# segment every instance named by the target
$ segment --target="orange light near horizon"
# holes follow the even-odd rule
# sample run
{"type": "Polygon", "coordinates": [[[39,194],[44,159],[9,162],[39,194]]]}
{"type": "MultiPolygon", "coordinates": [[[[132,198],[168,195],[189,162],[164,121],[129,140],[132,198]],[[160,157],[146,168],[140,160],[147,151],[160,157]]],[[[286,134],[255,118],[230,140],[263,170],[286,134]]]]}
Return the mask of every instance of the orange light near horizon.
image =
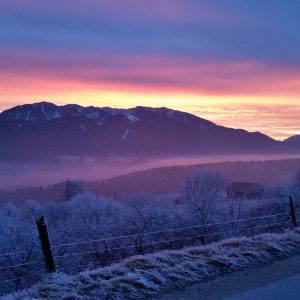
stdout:
{"type": "Polygon", "coordinates": [[[0,111],[19,104],[47,101],[59,104],[75,103],[85,106],[109,106],[119,108],[128,108],[140,105],[144,106],[159,107],[163,106],[192,113],[221,125],[237,128],[243,128],[250,131],[260,131],[278,139],[283,139],[300,131],[299,111],[297,110],[300,94],[297,87],[298,77],[286,78],[279,86],[280,78],[276,77],[277,81],[277,87],[274,83],[274,91],[270,92],[271,86],[264,91],[249,93],[244,92],[229,93],[204,89],[197,89],[179,86],[175,88],[158,85],[149,86],[123,82],[103,82],[66,78],[44,74],[39,77],[35,74],[30,74],[0,73],[0,111]],[[282,118],[286,106],[294,106],[298,113],[294,114],[292,110],[282,118]],[[283,92],[291,86],[290,94],[283,92]],[[274,111],[273,107],[278,107],[278,112],[274,111]]]}
{"type": "MultiPolygon", "coordinates": [[[[48,101],[61,105],[71,103],[75,103],[85,106],[93,105],[102,107],[107,106],[118,108],[131,108],[139,105],[144,106],[159,107],[163,106],[191,113],[212,121],[220,125],[238,128],[243,128],[250,131],[260,131],[269,135],[276,139],[281,140],[299,132],[299,130],[286,128],[282,130],[273,126],[277,123],[275,114],[271,125],[269,119],[264,123],[264,119],[269,113],[267,109],[263,111],[259,112],[259,105],[264,102],[264,108],[268,105],[273,106],[284,104],[297,105],[297,99],[293,98],[286,99],[282,97],[230,96],[225,95],[221,96],[205,95],[189,93],[160,93],[150,92],[146,93],[125,91],[100,90],[89,90],[81,89],[77,91],[70,90],[65,92],[53,90],[43,94],[34,93],[30,93],[25,97],[21,94],[11,99],[9,99],[11,103],[17,104],[32,103],[42,101],[48,101]],[[258,110],[249,109],[249,106],[256,106],[258,110]],[[248,117],[253,117],[250,123],[248,117]],[[227,107],[231,107],[232,112],[227,107]]],[[[7,105],[0,103],[0,109],[10,108],[7,105]]],[[[300,129],[300,122],[295,121],[295,125],[300,129]]],[[[0,90],[0,98],[2,92],[0,90]]]]}

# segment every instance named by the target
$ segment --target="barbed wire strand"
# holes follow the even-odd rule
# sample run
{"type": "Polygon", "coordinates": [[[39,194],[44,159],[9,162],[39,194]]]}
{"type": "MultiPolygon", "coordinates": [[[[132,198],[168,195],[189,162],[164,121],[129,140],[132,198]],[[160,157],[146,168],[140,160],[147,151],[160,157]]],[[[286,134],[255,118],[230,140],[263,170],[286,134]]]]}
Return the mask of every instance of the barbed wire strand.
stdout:
{"type": "MultiPolygon", "coordinates": [[[[105,267],[102,265],[104,264],[107,266],[113,263],[119,263],[123,260],[129,257],[130,256],[120,259],[107,261],[103,262],[103,264],[99,264],[99,262],[96,266],[97,268],[97,266],[101,267],[105,267]]],[[[57,271],[60,272],[64,270],[72,270],[81,268],[77,266],[76,267],[72,266],[74,267],[68,267],[58,268],[57,271]]],[[[250,229],[257,228],[259,227],[252,227],[254,228],[249,228],[239,231],[244,231],[250,229]]],[[[276,223],[275,224],[287,223],[288,221],[284,222],[276,223]]],[[[271,225],[274,226],[273,224],[269,225],[264,225],[264,227],[271,226],[271,225]]],[[[85,269],[83,270],[78,272],[83,272],[87,271],[87,269],[85,269]]],[[[233,231],[226,231],[222,233],[226,233],[231,232],[233,231]]],[[[191,238],[195,238],[193,237],[188,237],[191,238]]],[[[167,242],[169,241],[165,241],[163,242],[167,242]]],[[[168,242],[172,242],[172,239],[171,241],[168,242]]],[[[143,245],[145,245],[144,243],[143,245]]]]}
{"type": "Polygon", "coordinates": [[[139,233],[114,237],[98,239],[86,241],[70,243],[61,244],[52,246],[52,249],[62,247],[80,245],[91,243],[101,242],[119,239],[123,238],[127,238],[146,235],[155,234],[161,233],[174,232],[182,230],[197,228],[214,226],[221,225],[236,223],[238,223],[248,221],[265,218],[269,218],[278,216],[282,216],[289,215],[289,213],[285,213],[283,214],[269,215],[256,217],[231,221],[215,223],[196,225],[177,228],[165,230],[148,232],[143,233],[139,233]]]}
{"type": "MultiPolygon", "coordinates": [[[[92,268],[94,268],[89,270],[91,270],[95,269],[95,267],[97,267],[101,268],[107,266],[108,266],[113,263],[119,263],[126,258],[128,258],[129,257],[124,257],[124,258],[113,260],[106,261],[102,263],[98,263],[94,266],[93,264],[92,268]]],[[[74,266],[72,267],[68,267],[58,268],[57,271],[59,272],[63,270],[78,269],[82,267],[74,266]]],[[[84,270],[78,272],[84,272],[88,270],[90,269],[84,269],[84,270]]]]}
{"type": "Polygon", "coordinates": [[[144,246],[148,246],[152,245],[165,243],[178,241],[196,238],[201,238],[206,236],[210,236],[227,233],[237,231],[245,231],[253,229],[269,227],[286,223],[288,223],[291,221],[283,221],[285,222],[280,222],[258,226],[250,227],[243,229],[235,229],[227,231],[223,231],[211,233],[195,236],[194,236],[179,238],[171,240],[160,241],[149,243],[129,245],[121,247],[110,248],[101,250],[90,251],[74,253],[66,254],[67,255],[54,256],[54,258],[64,258],[74,256],[90,254],[97,253],[101,253],[114,250],[126,249],[131,248],[144,246]]]}
{"type": "Polygon", "coordinates": [[[27,253],[27,254],[32,253],[41,253],[41,251],[37,250],[23,250],[25,251],[10,252],[6,253],[2,253],[1,252],[0,257],[5,256],[14,256],[12,255],[27,253]]]}
{"type": "Polygon", "coordinates": [[[24,266],[31,265],[39,263],[41,263],[41,261],[32,261],[34,262],[30,262],[22,264],[13,265],[2,267],[0,269],[1,270],[12,268],[22,267],[24,266]]]}
{"type": "Polygon", "coordinates": [[[17,277],[18,278],[13,278],[4,280],[0,280],[0,283],[9,282],[18,280],[31,277],[38,277],[44,273],[39,273],[37,274],[32,275],[17,277]]]}

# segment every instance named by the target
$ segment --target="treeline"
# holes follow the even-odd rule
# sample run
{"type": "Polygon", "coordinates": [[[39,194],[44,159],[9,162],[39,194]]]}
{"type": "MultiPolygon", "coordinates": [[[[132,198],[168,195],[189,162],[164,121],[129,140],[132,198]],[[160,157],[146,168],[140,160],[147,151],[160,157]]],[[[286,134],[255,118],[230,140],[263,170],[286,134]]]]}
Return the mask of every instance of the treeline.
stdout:
{"type": "Polygon", "coordinates": [[[102,195],[118,199],[124,195],[131,195],[141,191],[151,192],[157,194],[177,194],[182,180],[187,176],[191,175],[195,170],[207,171],[220,173],[230,181],[247,182],[255,182],[260,183],[267,187],[272,187],[283,186],[290,182],[300,168],[300,159],[288,159],[286,160],[252,161],[248,162],[229,162],[206,164],[187,166],[177,166],[152,169],[133,173],[105,180],[101,182],[90,183],[90,188],[98,195],[102,195]]]}
{"type": "MultiPolygon", "coordinates": [[[[289,182],[300,168],[300,159],[287,159],[285,160],[253,161],[247,162],[230,162],[206,164],[187,166],[177,166],[152,169],[136,172],[97,182],[83,182],[84,188],[98,196],[102,196],[111,198],[121,200],[131,195],[141,192],[150,192],[157,195],[164,194],[174,194],[178,193],[182,179],[191,174],[196,170],[210,171],[217,172],[224,175],[230,181],[257,182],[267,186],[275,187],[284,185],[289,182]]],[[[65,200],[65,187],[66,183],[57,183],[59,184],[50,185],[46,187],[34,187],[22,188],[8,191],[0,190],[0,203],[7,201],[11,201],[17,204],[23,203],[26,199],[35,199],[42,203],[49,201],[61,201],[65,200]]],[[[81,177],[75,174],[74,177],[81,177]]]]}

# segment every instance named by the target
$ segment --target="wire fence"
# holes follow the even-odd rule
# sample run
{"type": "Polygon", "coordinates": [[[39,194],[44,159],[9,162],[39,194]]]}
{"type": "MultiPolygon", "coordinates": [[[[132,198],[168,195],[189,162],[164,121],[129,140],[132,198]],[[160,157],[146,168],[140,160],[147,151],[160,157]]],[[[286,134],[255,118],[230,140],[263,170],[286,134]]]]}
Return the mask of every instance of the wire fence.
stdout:
{"type": "Polygon", "coordinates": [[[235,220],[174,228],[164,230],[150,231],[98,239],[94,239],[76,242],[56,244],[51,248],[54,250],[54,259],[58,266],[57,271],[60,271],[72,274],[90,268],[101,267],[119,262],[125,258],[137,254],[141,254],[152,253],[160,250],[175,249],[179,249],[184,247],[213,242],[228,237],[246,235],[251,236],[257,233],[266,232],[276,232],[293,226],[291,220],[290,213],[281,213],[279,214],[265,215],[235,220]],[[59,250],[63,250],[61,254],[59,250]]]}
{"type": "Polygon", "coordinates": [[[180,249],[187,246],[192,246],[206,244],[220,240],[229,237],[248,236],[252,236],[258,233],[269,232],[277,232],[297,226],[298,216],[300,212],[295,212],[292,207],[290,212],[286,213],[263,215],[254,217],[228,221],[170,228],[163,230],[158,230],[132,233],[121,235],[96,239],[82,240],[77,242],[63,243],[51,245],[48,234],[45,221],[42,225],[45,226],[45,231],[39,230],[41,244],[41,248],[33,248],[29,250],[13,251],[5,253],[0,253],[0,271],[2,275],[0,281],[0,293],[4,293],[26,287],[42,278],[49,270],[49,255],[53,261],[54,271],[72,274],[88,269],[106,266],[111,264],[120,262],[125,258],[133,255],[151,253],[162,250],[175,249],[180,249]],[[46,245],[44,241],[48,239],[49,245],[46,245]]]}
{"type": "MultiPolygon", "coordinates": [[[[146,243],[140,244],[138,246],[143,247],[145,247],[160,244],[165,244],[173,242],[186,240],[191,239],[201,238],[210,236],[226,234],[227,233],[236,231],[236,229],[225,231],[220,231],[212,233],[195,236],[174,239],[170,240],[166,240],[155,242],[146,243]]],[[[82,255],[96,253],[102,253],[107,251],[111,251],[137,247],[137,245],[133,244],[134,245],[130,245],[121,247],[110,248],[103,250],[97,251],[83,252],[67,254],[58,256],[54,256],[54,258],[66,258],[66,257],[82,255]]],[[[256,226],[243,229],[240,229],[239,232],[243,232],[248,230],[255,229],[270,227],[272,227],[285,224],[290,223],[289,221],[282,221],[284,222],[279,222],[260,226],[256,226]]]]}
{"type": "Polygon", "coordinates": [[[0,296],[10,292],[16,291],[24,288],[28,287],[38,281],[45,276],[45,265],[43,259],[42,251],[25,251],[18,251],[6,253],[1,253],[0,260],[0,296]]]}
{"type": "Polygon", "coordinates": [[[161,234],[180,231],[193,229],[207,227],[217,226],[230,224],[235,223],[239,223],[249,221],[264,219],[266,219],[274,217],[284,216],[288,216],[291,214],[287,213],[283,213],[281,214],[267,215],[250,218],[223,222],[213,223],[203,224],[176,228],[164,230],[146,232],[126,235],[112,237],[106,238],[96,239],[85,241],[73,243],[66,243],[52,246],[52,249],[62,247],[78,245],[82,245],[91,243],[104,242],[120,239],[129,238],[140,236],[144,236],[157,234],[161,234]]]}
{"type": "MultiPolygon", "coordinates": [[[[84,251],[53,256],[55,260],[63,258],[63,259],[99,254],[116,251],[120,251],[124,253],[124,250],[129,249],[134,249],[138,247],[144,247],[142,248],[152,247],[149,252],[154,252],[153,247],[157,245],[162,246],[163,249],[172,243],[180,241],[181,242],[189,240],[194,241],[198,239],[203,239],[203,237],[210,237],[219,236],[219,239],[224,238],[224,235],[234,232],[236,237],[246,231],[251,231],[272,228],[272,231],[291,227],[291,221],[289,220],[278,222],[273,222],[268,224],[256,226],[251,226],[244,228],[235,229],[212,232],[200,235],[194,235],[186,237],[182,237],[173,239],[166,239],[159,241],[152,241],[148,243],[132,244],[123,246],[108,248],[102,250],[84,251]]],[[[146,236],[150,234],[165,233],[174,232],[180,230],[184,230],[194,228],[205,227],[202,225],[192,226],[177,228],[171,230],[159,231],[154,231],[136,234],[126,235],[105,239],[90,240],[85,242],[61,244],[54,247],[58,248],[60,246],[70,246],[79,245],[96,242],[101,242],[115,240],[122,238],[130,238],[140,236],[146,236]]],[[[261,216],[254,218],[242,219],[237,223],[248,221],[252,221],[277,217],[289,217],[289,214],[278,214],[274,215],[261,216]]],[[[105,263],[96,263],[92,265],[92,268],[101,267],[115,263],[119,263],[124,257],[120,257],[112,260],[106,260],[105,263]]],[[[77,272],[82,268],[77,266],[68,266],[66,267],[59,267],[57,271],[70,273],[77,272]]],[[[204,225],[208,227],[218,225],[230,224],[233,222],[221,222],[204,225]]],[[[87,264],[83,268],[88,268],[87,264]]]]}

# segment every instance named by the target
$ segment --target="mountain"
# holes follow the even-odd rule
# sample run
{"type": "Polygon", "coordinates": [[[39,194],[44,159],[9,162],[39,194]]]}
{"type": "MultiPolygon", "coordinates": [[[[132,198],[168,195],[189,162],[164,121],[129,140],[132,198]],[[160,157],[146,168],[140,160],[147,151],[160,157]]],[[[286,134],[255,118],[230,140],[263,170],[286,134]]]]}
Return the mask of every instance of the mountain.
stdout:
{"type": "Polygon", "coordinates": [[[295,135],[293,136],[292,136],[288,138],[285,140],[284,141],[284,142],[289,143],[300,143],[300,135],[295,135]]]}
{"type": "Polygon", "coordinates": [[[137,158],[146,157],[181,155],[212,154],[242,154],[291,153],[299,150],[288,143],[276,141],[258,132],[252,133],[239,129],[233,129],[220,126],[191,114],[165,108],[152,108],[139,106],[131,109],[115,109],[107,107],[102,108],[96,107],[84,107],[77,105],[58,106],[51,103],[43,102],[33,104],[23,105],[4,111],[0,115],[0,160],[29,160],[46,159],[57,157],[85,156],[92,157],[133,157],[137,158]]]}

